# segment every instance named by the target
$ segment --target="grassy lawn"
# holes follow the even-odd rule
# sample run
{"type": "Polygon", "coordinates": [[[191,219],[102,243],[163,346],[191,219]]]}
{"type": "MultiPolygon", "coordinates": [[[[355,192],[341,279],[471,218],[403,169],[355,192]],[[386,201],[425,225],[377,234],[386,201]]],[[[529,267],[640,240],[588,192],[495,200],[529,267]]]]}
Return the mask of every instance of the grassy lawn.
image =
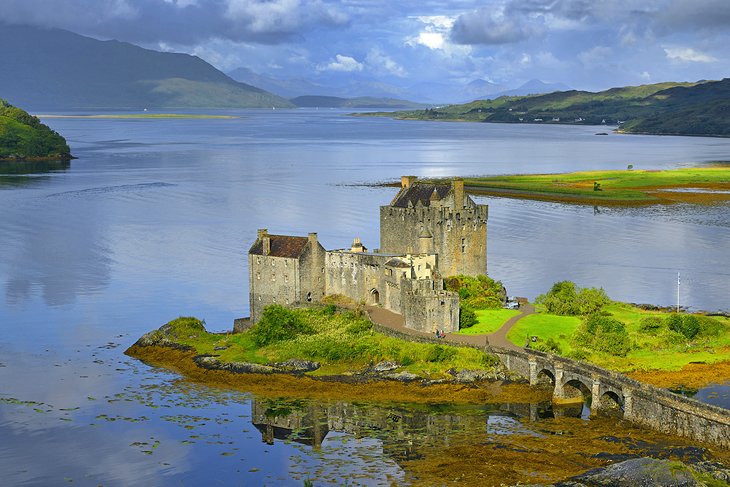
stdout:
{"type": "Polygon", "coordinates": [[[730,165],[716,165],[709,167],[650,171],[642,170],[591,171],[557,174],[539,174],[495,176],[471,178],[464,179],[468,190],[476,193],[590,204],[645,204],[679,202],[702,203],[708,204],[730,200],[730,195],[722,192],[678,192],[656,191],[662,189],[697,188],[707,190],[725,191],[730,190],[730,165]],[[601,191],[594,191],[594,182],[600,183],[601,191]]]}
{"type": "Polygon", "coordinates": [[[528,336],[537,336],[543,341],[551,338],[558,342],[563,351],[570,350],[569,343],[574,331],[581,324],[581,318],[572,316],[560,316],[548,314],[538,313],[526,317],[518,321],[516,325],[511,329],[507,336],[508,340],[518,346],[524,346],[528,336]]]}
{"type": "MultiPolygon", "coordinates": [[[[653,334],[641,331],[641,319],[650,316],[665,318],[668,314],[664,312],[643,310],[624,303],[613,303],[603,309],[624,324],[635,347],[624,357],[612,356],[605,353],[591,352],[588,361],[609,369],[625,372],[637,370],[678,370],[692,362],[716,363],[730,360],[730,318],[713,317],[725,326],[726,331],[712,337],[701,337],[690,340],[679,338],[667,330],[662,330],[653,334]]],[[[542,342],[552,337],[559,345],[563,355],[570,355],[574,350],[570,340],[582,321],[581,317],[561,316],[539,313],[526,317],[518,322],[508,335],[508,339],[517,346],[523,346],[527,336],[536,335],[542,342]]]]}
{"type": "Polygon", "coordinates": [[[517,310],[505,309],[499,308],[501,309],[492,309],[476,310],[475,312],[479,321],[473,326],[459,331],[458,333],[467,335],[484,334],[489,334],[494,332],[500,328],[507,320],[521,313],[517,310]]]}
{"type": "MultiPolygon", "coordinates": [[[[288,310],[310,330],[258,347],[254,338],[255,328],[239,334],[212,334],[207,332],[195,318],[179,318],[171,322],[173,330],[164,335],[177,343],[192,346],[198,354],[215,354],[223,362],[249,362],[263,364],[281,362],[294,358],[318,361],[323,366],[312,375],[341,374],[345,372],[359,370],[382,361],[394,361],[404,366],[400,369],[424,376],[445,377],[447,369],[491,369],[497,360],[476,349],[410,342],[386,336],[373,331],[371,322],[366,318],[350,311],[327,312],[322,308],[288,310]]],[[[160,334],[164,332],[158,330],[152,333],[160,334]]]]}

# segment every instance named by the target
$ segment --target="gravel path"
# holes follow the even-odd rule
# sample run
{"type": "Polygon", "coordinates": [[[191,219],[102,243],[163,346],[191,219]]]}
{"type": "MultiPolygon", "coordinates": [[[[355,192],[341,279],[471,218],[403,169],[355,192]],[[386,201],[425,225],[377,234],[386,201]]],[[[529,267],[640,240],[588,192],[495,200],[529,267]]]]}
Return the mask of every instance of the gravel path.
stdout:
{"type": "MultiPolygon", "coordinates": [[[[519,350],[520,348],[511,343],[506,337],[511,328],[520,320],[526,316],[534,313],[534,307],[529,304],[523,304],[520,308],[521,313],[511,318],[499,329],[491,334],[466,335],[451,333],[447,333],[444,342],[459,343],[469,344],[479,346],[484,346],[493,345],[499,347],[508,349],[519,350]]],[[[366,310],[372,321],[378,324],[395,330],[401,333],[415,337],[428,337],[433,338],[434,334],[419,331],[411,329],[405,327],[403,316],[383,308],[372,306],[367,306],[366,310]]]]}

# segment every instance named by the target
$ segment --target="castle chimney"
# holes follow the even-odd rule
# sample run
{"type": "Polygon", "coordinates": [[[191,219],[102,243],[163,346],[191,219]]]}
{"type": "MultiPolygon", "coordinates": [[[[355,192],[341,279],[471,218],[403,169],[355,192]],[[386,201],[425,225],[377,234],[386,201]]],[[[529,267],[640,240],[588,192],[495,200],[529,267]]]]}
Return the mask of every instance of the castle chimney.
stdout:
{"type": "Polygon", "coordinates": [[[418,176],[402,176],[401,179],[402,188],[405,189],[409,188],[416,180],[418,176]]]}
{"type": "Polygon", "coordinates": [[[460,209],[464,208],[465,204],[464,182],[463,179],[453,179],[452,182],[452,190],[454,197],[454,205],[455,209],[460,209]]]}
{"type": "Polygon", "coordinates": [[[318,237],[316,232],[310,232],[308,235],[308,240],[312,248],[316,248],[318,241],[318,237]]]}
{"type": "Polygon", "coordinates": [[[262,241],[262,247],[263,255],[269,255],[271,250],[271,240],[269,235],[267,229],[258,229],[258,236],[262,241]]]}

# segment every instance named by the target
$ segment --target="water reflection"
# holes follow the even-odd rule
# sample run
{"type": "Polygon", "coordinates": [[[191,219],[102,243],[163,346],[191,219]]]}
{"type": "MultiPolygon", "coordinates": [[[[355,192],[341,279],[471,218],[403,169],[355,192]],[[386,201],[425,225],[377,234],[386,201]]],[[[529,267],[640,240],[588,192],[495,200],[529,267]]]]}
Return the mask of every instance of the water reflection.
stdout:
{"type": "Polygon", "coordinates": [[[42,176],[50,173],[64,171],[70,168],[71,162],[67,160],[49,161],[4,161],[0,160],[0,190],[4,187],[11,188],[26,187],[39,184],[50,179],[48,176],[42,176]]]}

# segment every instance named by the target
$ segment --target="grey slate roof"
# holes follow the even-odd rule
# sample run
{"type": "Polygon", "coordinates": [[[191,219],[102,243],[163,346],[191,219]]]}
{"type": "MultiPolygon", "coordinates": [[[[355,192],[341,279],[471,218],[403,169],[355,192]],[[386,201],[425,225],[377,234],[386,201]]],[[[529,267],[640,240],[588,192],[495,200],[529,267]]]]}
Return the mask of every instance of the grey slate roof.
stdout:
{"type": "Polygon", "coordinates": [[[436,191],[440,199],[443,199],[449,192],[451,188],[450,185],[446,185],[426,184],[417,182],[406,188],[402,188],[391,203],[391,206],[405,208],[409,207],[410,202],[414,207],[419,200],[423,206],[430,206],[432,194],[436,191]]]}

